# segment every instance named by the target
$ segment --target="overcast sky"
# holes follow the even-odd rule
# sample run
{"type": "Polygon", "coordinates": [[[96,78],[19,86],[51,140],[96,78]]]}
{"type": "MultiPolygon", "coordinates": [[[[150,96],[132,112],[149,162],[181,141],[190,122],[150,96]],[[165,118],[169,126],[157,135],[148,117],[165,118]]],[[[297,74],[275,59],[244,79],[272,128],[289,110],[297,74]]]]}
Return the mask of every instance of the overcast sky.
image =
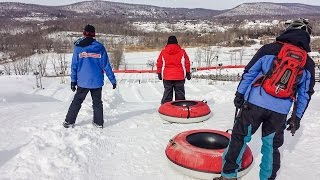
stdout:
{"type": "MultiPolygon", "coordinates": [[[[247,2],[259,2],[264,1],[280,3],[300,3],[305,4],[316,5],[320,6],[320,0],[262,0],[260,1],[254,0],[203,0],[110,0],[108,1],[121,2],[139,4],[146,4],[158,6],[169,7],[176,7],[197,8],[217,9],[218,10],[223,9],[227,9],[232,8],[240,4],[247,2]]],[[[12,1],[20,2],[36,4],[47,5],[59,5],[72,4],[72,3],[84,1],[85,0],[0,0],[0,2],[14,2],[12,1]]]]}

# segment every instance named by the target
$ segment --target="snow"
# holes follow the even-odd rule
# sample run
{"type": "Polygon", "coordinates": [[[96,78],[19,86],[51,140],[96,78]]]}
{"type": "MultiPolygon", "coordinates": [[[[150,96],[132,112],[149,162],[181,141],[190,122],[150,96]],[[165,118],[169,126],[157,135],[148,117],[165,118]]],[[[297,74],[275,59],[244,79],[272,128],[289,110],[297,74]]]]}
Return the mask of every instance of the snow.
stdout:
{"type": "MultiPolygon", "coordinates": [[[[218,60],[215,58],[210,66],[215,66],[221,63],[224,65],[240,65],[241,53],[242,51],[242,66],[248,63],[256,52],[262,45],[256,44],[248,47],[226,47],[214,46],[210,47],[213,53],[218,56],[218,60]]],[[[129,69],[141,70],[142,69],[151,69],[151,67],[146,65],[149,61],[156,61],[160,53],[160,50],[156,51],[146,52],[124,52],[124,63],[126,64],[126,68],[129,69]]],[[[187,48],[181,47],[185,49],[189,57],[193,67],[205,67],[204,59],[205,51],[200,48],[187,48]],[[198,64],[199,55],[197,55],[199,50],[200,50],[202,56],[201,57],[202,61],[201,64],[198,64]]],[[[125,68],[122,65],[121,68],[125,68]]]]}
{"type": "MultiPolygon", "coordinates": [[[[114,46],[118,44],[131,45],[129,46],[141,44],[141,41],[143,37],[139,36],[118,35],[113,34],[101,33],[96,33],[96,39],[103,44],[106,45],[107,51],[108,51],[110,46],[114,46]]],[[[47,35],[47,38],[51,39],[55,41],[62,41],[67,42],[70,44],[72,44],[81,37],[82,37],[82,33],[81,32],[67,31],[60,31],[58,32],[54,32],[47,35]]]]}
{"type": "Polygon", "coordinates": [[[32,31],[32,28],[28,27],[15,27],[11,28],[3,28],[0,30],[0,34],[4,34],[8,33],[12,35],[15,35],[27,32],[32,31]]]}
{"type": "Polygon", "coordinates": [[[240,24],[240,28],[243,29],[264,29],[270,27],[274,27],[285,24],[286,21],[274,20],[255,20],[253,21],[245,20],[240,24]]]}
{"type": "MultiPolygon", "coordinates": [[[[238,82],[214,82],[209,85],[208,81],[192,79],[186,82],[186,95],[187,99],[201,100],[206,99],[214,115],[208,121],[192,124],[169,124],[160,119],[157,111],[163,91],[163,83],[156,79],[156,74],[116,74],[118,81],[118,88],[114,91],[108,82],[103,89],[103,96],[105,125],[105,129],[96,129],[91,125],[92,117],[92,102],[89,94],[84,102],[77,119],[75,129],[64,129],[61,124],[64,119],[74,94],[70,89],[69,84],[60,84],[60,78],[42,78],[44,89],[36,89],[35,84],[35,78],[31,76],[0,76],[0,179],[50,179],[69,180],[106,179],[110,180],[139,179],[191,180],[193,179],[177,172],[169,166],[164,152],[170,138],[181,132],[193,129],[214,129],[223,131],[232,127],[234,111],[233,102],[234,93],[238,82]]],[[[282,154],[282,166],[278,174],[278,180],[318,179],[320,172],[320,156],[316,156],[320,150],[320,146],[316,142],[320,142],[319,121],[320,84],[316,83],[315,93],[302,121],[302,125],[293,138],[290,133],[285,133],[285,143],[280,150],[282,154]]],[[[259,165],[261,157],[260,150],[261,142],[260,138],[261,132],[257,132],[249,145],[252,149],[255,160],[253,168],[243,179],[248,180],[258,179],[259,165]]]]}
{"type": "Polygon", "coordinates": [[[310,52],[308,53],[310,57],[315,58],[319,58],[320,57],[320,53],[318,52],[317,52],[313,51],[315,52],[310,52]]]}
{"type": "Polygon", "coordinates": [[[221,24],[208,21],[203,21],[181,20],[175,23],[171,22],[172,23],[164,22],[133,22],[132,25],[138,29],[138,30],[146,32],[187,32],[185,31],[201,33],[203,34],[211,32],[224,32],[231,28],[231,25],[227,26],[228,25],[223,25],[221,24]]]}
{"type": "MultiPolygon", "coordinates": [[[[66,129],[61,126],[74,95],[70,88],[69,81],[65,84],[61,84],[61,78],[55,77],[48,78],[42,77],[43,90],[36,87],[36,80],[34,76],[0,76],[0,179],[38,179],[69,180],[106,179],[110,180],[139,179],[194,180],[174,170],[169,165],[164,152],[169,139],[181,132],[194,129],[214,129],[224,131],[232,127],[234,111],[233,99],[238,83],[194,79],[186,82],[186,98],[192,100],[207,100],[214,115],[206,122],[192,124],[169,124],[161,119],[157,112],[163,92],[163,83],[158,80],[156,75],[146,73],[130,74],[116,73],[118,85],[116,90],[112,90],[112,86],[107,82],[103,89],[103,97],[105,125],[105,129],[95,129],[91,124],[93,113],[90,95],[86,98],[79,113],[76,124],[75,129],[66,129]]],[[[285,133],[285,143],[281,149],[282,157],[282,167],[279,172],[278,180],[318,179],[320,172],[320,157],[315,155],[320,151],[320,146],[313,142],[320,142],[319,121],[320,84],[316,83],[315,93],[303,119],[302,125],[293,138],[290,133],[285,133]]],[[[211,47],[219,57],[217,62],[226,65],[239,65],[240,52],[243,52],[243,64],[247,63],[261,45],[257,44],[249,47],[211,47]]],[[[146,66],[147,61],[155,61],[160,51],[151,52],[125,52],[125,62],[129,64],[127,68],[140,69],[151,68],[146,66]]],[[[260,137],[261,131],[255,134],[249,145],[252,149],[255,160],[253,168],[243,180],[254,180],[258,178],[261,155],[260,150],[261,142],[260,137]]],[[[48,74],[53,73],[51,61],[55,59],[59,59],[61,55],[50,53],[33,55],[29,58],[35,65],[44,58],[48,59],[48,74]]],[[[244,72],[242,68],[230,69],[198,71],[195,75],[220,73],[232,75],[244,72]]],[[[186,48],[194,67],[197,67],[197,56],[198,48],[186,48]]],[[[70,64],[71,54],[65,54],[66,59],[70,64]]]]}
{"type": "Polygon", "coordinates": [[[22,18],[13,18],[16,20],[21,22],[25,22],[36,21],[43,22],[53,20],[57,20],[57,18],[55,17],[24,17],[22,18]]]}
{"type": "MultiPolygon", "coordinates": [[[[102,43],[108,44],[112,45],[121,43],[127,45],[137,45],[141,39],[141,37],[137,36],[116,35],[113,34],[97,33],[96,34],[97,40],[98,40],[102,43]]],[[[56,32],[48,34],[47,37],[50,39],[65,41],[69,41],[71,45],[72,44],[83,35],[82,34],[81,32],[63,31],[58,31],[60,32],[56,32]]]]}

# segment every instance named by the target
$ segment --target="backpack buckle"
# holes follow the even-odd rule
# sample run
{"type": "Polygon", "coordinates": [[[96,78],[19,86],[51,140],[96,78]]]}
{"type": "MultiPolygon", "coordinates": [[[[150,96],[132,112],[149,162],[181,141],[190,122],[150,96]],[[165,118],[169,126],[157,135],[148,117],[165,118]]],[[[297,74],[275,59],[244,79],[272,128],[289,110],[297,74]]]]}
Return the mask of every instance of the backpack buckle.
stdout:
{"type": "Polygon", "coordinates": [[[284,88],[282,84],[280,82],[276,87],[275,92],[277,95],[280,91],[281,90],[285,89],[284,88]]]}

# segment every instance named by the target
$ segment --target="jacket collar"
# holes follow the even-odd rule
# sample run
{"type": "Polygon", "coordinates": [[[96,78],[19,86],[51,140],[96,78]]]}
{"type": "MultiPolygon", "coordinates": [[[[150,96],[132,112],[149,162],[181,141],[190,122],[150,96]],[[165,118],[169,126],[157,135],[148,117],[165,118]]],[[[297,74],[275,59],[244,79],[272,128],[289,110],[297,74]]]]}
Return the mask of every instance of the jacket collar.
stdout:
{"type": "Polygon", "coordinates": [[[74,46],[85,47],[91,45],[93,41],[94,41],[96,40],[91,37],[83,37],[79,39],[74,43],[76,45],[74,46]]]}

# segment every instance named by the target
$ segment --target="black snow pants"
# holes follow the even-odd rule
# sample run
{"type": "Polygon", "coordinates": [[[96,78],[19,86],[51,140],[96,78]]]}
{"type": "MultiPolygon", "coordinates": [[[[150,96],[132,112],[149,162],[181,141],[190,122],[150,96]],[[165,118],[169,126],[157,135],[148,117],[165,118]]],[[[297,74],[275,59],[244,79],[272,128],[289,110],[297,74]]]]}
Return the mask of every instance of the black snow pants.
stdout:
{"type": "Polygon", "coordinates": [[[246,102],[240,111],[239,117],[234,126],[232,131],[231,140],[228,147],[224,153],[224,162],[222,176],[229,178],[233,178],[237,177],[237,172],[241,170],[241,159],[247,144],[251,139],[251,135],[254,134],[262,123],[262,149],[261,147],[262,159],[260,165],[260,171],[259,175],[261,180],[275,180],[277,171],[280,169],[280,151],[277,149],[283,145],[284,137],[284,132],[286,121],[286,117],[287,115],[268,110],[246,102]]]}
{"type": "Polygon", "coordinates": [[[169,102],[173,100],[173,90],[175,93],[175,100],[185,100],[185,90],[184,88],[185,80],[163,80],[164,90],[163,99],[162,97],[161,104],[168,102],[169,102]]]}
{"type": "Polygon", "coordinates": [[[92,89],[90,89],[78,87],[76,93],[67,113],[65,121],[71,123],[71,124],[75,123],[78,113],[85,98],[89,91],[90,91],[92,99],[93,105],[93,122],[99,125],[103,125],[104,122],[103,117],[103,106],[101,98],[102,90],[102,88],[92,89]]]}

